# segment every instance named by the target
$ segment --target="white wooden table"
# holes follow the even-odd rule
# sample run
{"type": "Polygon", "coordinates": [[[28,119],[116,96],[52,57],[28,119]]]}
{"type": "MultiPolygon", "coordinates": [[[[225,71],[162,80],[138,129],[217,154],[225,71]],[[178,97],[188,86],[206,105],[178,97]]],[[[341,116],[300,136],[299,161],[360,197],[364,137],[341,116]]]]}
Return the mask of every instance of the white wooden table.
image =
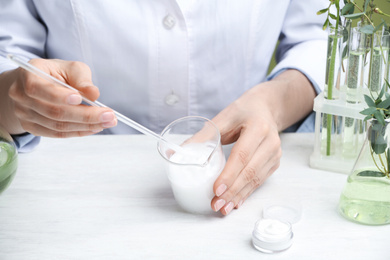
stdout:
{"type": "Polygon", "coordinates": [[[283,156],[280,168],[241,207],[225,217],[218,213],[208,216],[185,213],[177,206],[164,171],[164,163],[157,152],[155,140],[141,135],[95,136],[62,140],[43,138],[41,143],[33,153],[19,155],[19,167],[14,182],[0,197],[0,260],[91,259],[285,259],[291,260],[322,259],[384,260],[390,258],[390,226],[364,226],[347,221],[337,213],[338,199],[346,180],[346,175],[313,169],[308,166],[309,157],[313,149],[314,136],[310,134],[282,134],[283,156]],[[290,249],[282,253],[271,255],[261,253],[254,249],[251,243],[251,234],[255,221],[261,217],[263,206],[284,199],[292,200],[302,206],[302,216],[299,222],[293,225],[294,241],[290,249]]]}

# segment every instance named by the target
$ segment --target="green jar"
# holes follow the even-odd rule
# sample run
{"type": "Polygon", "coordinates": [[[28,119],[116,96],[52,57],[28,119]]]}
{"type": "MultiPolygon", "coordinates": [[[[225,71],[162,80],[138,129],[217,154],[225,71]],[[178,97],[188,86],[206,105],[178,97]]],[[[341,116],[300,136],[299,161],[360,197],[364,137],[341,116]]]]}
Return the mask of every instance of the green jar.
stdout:
{"type": "Polygon", "coordinates": [[[18,164],[18,155],[16,147],[11,136],[0,126],[0,195],[5,191],[12,181],[16,173],[18,164]]]}

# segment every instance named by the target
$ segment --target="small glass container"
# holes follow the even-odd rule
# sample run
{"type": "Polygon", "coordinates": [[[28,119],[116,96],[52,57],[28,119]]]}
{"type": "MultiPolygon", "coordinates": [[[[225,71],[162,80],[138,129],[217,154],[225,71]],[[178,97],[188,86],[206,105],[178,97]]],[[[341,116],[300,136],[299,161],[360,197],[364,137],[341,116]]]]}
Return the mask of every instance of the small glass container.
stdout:
{"type": "Polygon", "coordinates": [[[256,222],[252,234],[252,242],[254,247],[261,252],[270,254],[284,251],[291,247],[293,240],[292,224],[296,223],[300,220],[302,213],[302,209],[300,203],[296,201],[292,201],[288,199],[284,199],[279,201],[275,201],[265,204],[263,210],[263,217],[256,222]]]}
{"type": "Polygon", "coordinates": [[[291,247],[293,239],[293,235],[292,228],[290,223],[275,219],[270,219],[264,218],[257,221],[254,229],[252,235],[252,242],[254,247],[258,250],[264,253],[275,253],[284,251],[291,247]]]}

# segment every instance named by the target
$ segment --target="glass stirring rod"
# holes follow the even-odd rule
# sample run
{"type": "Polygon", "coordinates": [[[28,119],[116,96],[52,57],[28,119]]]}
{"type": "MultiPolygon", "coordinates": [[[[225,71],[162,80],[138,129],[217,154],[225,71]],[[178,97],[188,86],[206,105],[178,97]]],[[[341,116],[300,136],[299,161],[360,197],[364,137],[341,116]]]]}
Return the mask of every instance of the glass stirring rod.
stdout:
{"type": "MultiPolygon", "coordinates": [[[[48,74],[27,62],[16,56],[8,53],[7,58],[22,68],[54,84],[58,84],[62,86],[76,91],[81,94],[80,91],[48,74]]],[[[118,120],[127,125],[133,128],[146,135],[154,137],[157,141],[163,141],[171,148],[176,151],[183,149],[180,146],[173,143],[171,143],[166,140],[160,135],[156,133],[142,125],[136,122],[116,111],[112,109],[118,120]]],[[[92,101],[88,99],[81,95],[84,102],[92,106],[97,107],[108,107],[98,101],[92,101]]]]}

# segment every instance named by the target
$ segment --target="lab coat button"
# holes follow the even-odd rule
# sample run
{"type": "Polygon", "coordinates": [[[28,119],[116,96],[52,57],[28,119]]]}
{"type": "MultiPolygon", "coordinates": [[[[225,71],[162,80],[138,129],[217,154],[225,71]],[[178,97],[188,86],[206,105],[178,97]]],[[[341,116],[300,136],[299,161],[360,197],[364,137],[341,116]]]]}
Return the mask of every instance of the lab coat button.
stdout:
{"type": "Polygon", "coordinates": [[[170,95],[167,95],[165,99],[165,103],[170,106],[172,106],[179,102],[179,97],[177,95],[173,94],[168,94],[170,95]]]}
{"type": "Polygon", "coordinates": [[[176,22],[175,23],[175,19],[172,15],[168,14],[163,20],[163,24],[165,28],[169,30],[173,28],[174,27],[176,22]]]}

